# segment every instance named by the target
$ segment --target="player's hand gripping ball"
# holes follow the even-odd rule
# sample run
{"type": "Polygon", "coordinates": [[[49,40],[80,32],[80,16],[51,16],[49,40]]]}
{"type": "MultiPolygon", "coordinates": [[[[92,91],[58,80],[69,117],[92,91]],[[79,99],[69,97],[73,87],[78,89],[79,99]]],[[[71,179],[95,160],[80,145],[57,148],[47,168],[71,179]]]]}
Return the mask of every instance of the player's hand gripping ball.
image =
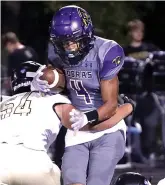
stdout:
{"type": "Polygon", "coordinates": [[[58,91],[58,90],[60,91],[64,89],[65,85],[65,76],[63,72],[63,71],[60,70],[56,68],[51,67],[53,66],[49,66],[45,68],[42,71],[43,75],[41,77],[40,75],[40,80],[42,80],[47,81],[48,85],[48,87],[52,90],[58,91]]]}
{"type": "Polygon", "coordinates": [[[65,85],[65,77],[64,73],[60,70],[56,68],[56,69],[51,66],[47,66],[47,67],[44,65],[40,67],[36,73],[36,75],[33,80],[31,86],[31,90],[35,90],[43,92],[50,92],[48,91],[55,92],[60,92],[64,89],[65,85]]]}

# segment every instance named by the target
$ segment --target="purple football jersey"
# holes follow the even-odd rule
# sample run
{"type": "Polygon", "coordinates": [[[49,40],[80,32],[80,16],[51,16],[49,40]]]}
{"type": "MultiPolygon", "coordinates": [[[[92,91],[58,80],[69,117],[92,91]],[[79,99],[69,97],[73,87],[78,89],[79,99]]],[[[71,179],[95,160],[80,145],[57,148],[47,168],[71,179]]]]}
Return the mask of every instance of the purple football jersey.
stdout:
{"type": "Polygon", "coordinates": [[[89,110],[96,109],[102,105],[103,105],[102,96],[101,98],[100,80],[106,80],[111,79],[117,75],[124,63],[124,53],[122,48],[119,44],[112,40],[108,40],[100,37],[96,37],[94,48],[90,50],[88,54],[78,65],[74,66],[67,66],[64,62],[60,61],[58,56],[54,53],[53,46],[49,45],[48,52],[48,57],[52,64],[56,67],[63,68],[65,72],[67,83],[67,88],[69,92],[69,97],[73,105],[78,109],[85,111],[89,110]]]}

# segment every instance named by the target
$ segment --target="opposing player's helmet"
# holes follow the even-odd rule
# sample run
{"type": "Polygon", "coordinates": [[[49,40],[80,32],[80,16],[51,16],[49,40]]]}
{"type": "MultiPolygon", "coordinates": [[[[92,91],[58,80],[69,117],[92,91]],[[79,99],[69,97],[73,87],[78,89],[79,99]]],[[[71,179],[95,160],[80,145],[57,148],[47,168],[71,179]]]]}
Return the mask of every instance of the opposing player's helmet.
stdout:
{"type": "Polygon", "coordinates": [[[29,61],[25,62],[21,64],[15,69],[13,69],[11,77],[11,81],[12,81],[11,83],[13,94],[16,94],[26,92],[30,92],[30,88],[31,82],[32,81],[34,76],[35,76],[36,72],[41,65],[40,64],[33,61],[29,61]]]}
{"type": "Polygon", "coordinates": [[[50,40],[52,43],[55,49],[55,53],[58,53],[61,58],[66,62],[69,64],[73,65],[77,65],[89,51],[93,48],[94,44],[93,25],[90,16],[87,12],[87,11],[80,7],[73,5],[71,6],[66,6],[59,9],[53,17],[51,24],[50,31],[50,40]],[[69,44],[69,42],[72,42],[77,44],[77,49],[75,50],[65,50],[67,49],[63,46],[69,44]]]}
{"type": "Polygon", "coordinates": [[[147,179],[142,175],[138,173],[132,172],[127,172],[119,176],[114,184],[115,185],[151,185],[151,184],[148,179],[147,179]]]}

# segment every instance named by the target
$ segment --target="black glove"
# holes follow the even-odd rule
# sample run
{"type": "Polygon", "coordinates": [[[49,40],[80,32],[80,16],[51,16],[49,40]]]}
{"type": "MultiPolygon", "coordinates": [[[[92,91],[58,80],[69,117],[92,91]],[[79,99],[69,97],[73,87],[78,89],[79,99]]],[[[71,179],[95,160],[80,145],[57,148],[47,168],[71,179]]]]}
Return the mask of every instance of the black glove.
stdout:
{"type": "Polygon", "coordinates": [[[124,102],[125,103],[130,103],[132,105],[133,109],[134,112],[136,105],[135,101],[134,101],[130,98],[129,98],[123,94],[121,94],[120,97],[124,102]]]}

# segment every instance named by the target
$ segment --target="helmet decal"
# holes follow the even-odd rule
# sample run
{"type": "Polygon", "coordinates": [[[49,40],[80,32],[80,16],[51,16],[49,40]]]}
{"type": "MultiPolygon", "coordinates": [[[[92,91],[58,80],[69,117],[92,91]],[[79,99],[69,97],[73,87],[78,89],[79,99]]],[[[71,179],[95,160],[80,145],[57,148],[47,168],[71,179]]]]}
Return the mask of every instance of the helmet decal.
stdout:
{"type": "Polygon", "coordinates": [[[84,24],[84,25],[86,29],[89,25],[90,24],[92,23],[91,20],[90,16],[82,9],[80,8],[78,8],[78,13],[82,20],[84,24]]]}

